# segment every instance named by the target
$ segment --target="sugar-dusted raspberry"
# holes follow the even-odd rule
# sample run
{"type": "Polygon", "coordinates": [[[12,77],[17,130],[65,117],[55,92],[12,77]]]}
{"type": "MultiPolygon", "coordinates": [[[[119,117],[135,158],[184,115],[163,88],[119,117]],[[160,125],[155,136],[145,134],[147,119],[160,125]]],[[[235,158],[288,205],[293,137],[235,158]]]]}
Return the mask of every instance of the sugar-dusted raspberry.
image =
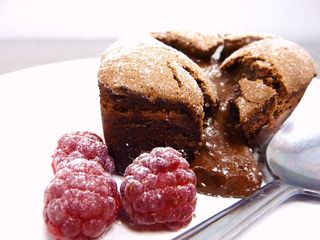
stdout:
{"type": "Polygon", "coordinates": [[[83,158],[88,160],[92,160],[98,162],[106,171],[110,173],[114,171],[115,166],[112,158],[110,157],[107,146],[104,144],[102,139],[97,135],[93,133],[84,131],[84,132],[79,131],[77,132],[64,134],[58,141],[58,145],[53,155],[52,168],[54,173],[59,169],[64,167],[67,163],[77,158],[83,158]]]}
{"type": "Polygon", "coordinates": [[[125,178],[121,185],[120,191],[123,207],[133,222],[140,225],[160,225],[168,228],[174,230],[186,225],[192,220],[192,215],[195,209],[196,203],[196,177],[193,171],[189,169],[189,165],[183,157],[181,153],[169,147],[163,148],[155,148],[149,153],[143,153],[132,162],[127,168],[124,175],[125,178]]]}
{"type": "Polygon", "coordinates": [[[58,170],[54,178],[50,183],[45,192],[44,209],[43,213],[45,222],[49,231],[58,239],[86,239],[98,237],[111,227],[117,216],[119,211],[121,202],[116,183],[112,178],[110,174],[105,172],[103,168],[95,161],[88,161],[84,159],[76,159],[66,164],[64,168],[58,170]]]}

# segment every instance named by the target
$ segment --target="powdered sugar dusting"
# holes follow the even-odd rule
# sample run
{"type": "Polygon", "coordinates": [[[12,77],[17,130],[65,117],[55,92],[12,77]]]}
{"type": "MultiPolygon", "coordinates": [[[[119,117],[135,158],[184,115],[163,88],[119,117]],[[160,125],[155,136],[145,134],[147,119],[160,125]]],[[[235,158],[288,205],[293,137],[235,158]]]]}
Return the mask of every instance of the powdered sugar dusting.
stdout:
{"type": "Polygon", "coordinates": [[[115,93],[123,95],[123,88],[126,88],[126,95],[128,92],[140,95],[152,101],[159,99],[163,99],[174,102],[181,102],[191,107],[199,114],[203,107],[203,95],[206,94],[206,99],[211,99],[211,102],[216,102],[214,88],[215,87],[209,86],[209,82],[204,76],[200,68],[190,59],[182,53],[156,40],[150,36],[142,36],[144,37],[122,39],[107,49],[102,57],[99,75],[99,82],[103,84],[115,93]],[[204,93],[201,86],[203,85],[206,92],[204,93]]]}

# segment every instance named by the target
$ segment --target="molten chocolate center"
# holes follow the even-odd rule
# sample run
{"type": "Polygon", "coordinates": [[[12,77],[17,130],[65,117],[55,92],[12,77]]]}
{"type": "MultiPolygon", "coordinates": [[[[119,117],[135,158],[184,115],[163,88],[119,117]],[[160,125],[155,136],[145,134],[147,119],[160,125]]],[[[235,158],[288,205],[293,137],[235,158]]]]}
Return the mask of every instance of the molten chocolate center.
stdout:
{"type": "Polygon", "coordinates": [[[238,114],[234,105],[234,101],[237,97],[237,91],[239,84],[234,80],[232,76],[228,76],[221,73],[216,62],[209,64],[203,65],[204,71],[216,86],[220,102],[214,117],[205,118],[204,131],[204,143],[197,158],[191,164],[192,169],[194,170],[197,176],[197,187],[199,192],[211,195],[215,195],[241,197],[249,195],[259,188],[261,183],[261,175],[257,161],[254,156],[250,147],[248,146],[247,139],[243,132],[239,123],[239,119],[238,114]]]}

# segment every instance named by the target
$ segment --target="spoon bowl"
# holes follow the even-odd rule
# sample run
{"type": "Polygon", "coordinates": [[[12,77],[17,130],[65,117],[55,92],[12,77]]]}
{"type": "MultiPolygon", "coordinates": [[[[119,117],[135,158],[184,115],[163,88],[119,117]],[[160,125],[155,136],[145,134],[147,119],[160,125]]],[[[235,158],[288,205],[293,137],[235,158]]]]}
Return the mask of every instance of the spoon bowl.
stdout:
{"type": "Polygon", "coordinates": [[[314,79],[310,85],[304,97],[289,118],[277,133],[273,137],[269,143],[266,151],[267,163],[272,173],[284,181],[295,186],[312,190],[320,191],[320,131],[319,127],[320,119],[320,115],[310,108],[320,101],[320,82],[318,79],[314,79]]]}
{"type": "Polygon", "coordinates": [[[230,207],[211,217],[177,237],[173,240],[192,239],[190,240],[213,239],[230,239],[235,237],[242,231],[266,213],[294,195],[300,194],[311,195],[320,197],[320,130],[319,126],[320,120],[320,116],[311,106],[316,107],[316,104],[320,103],[320,79],[313,79],[302,99],[294,111],[277,132],[271,139],[266,148],[266,161],[267,169],[273,177],[272,181],[266,184],[252,195],[239,201],[230,207]]]}

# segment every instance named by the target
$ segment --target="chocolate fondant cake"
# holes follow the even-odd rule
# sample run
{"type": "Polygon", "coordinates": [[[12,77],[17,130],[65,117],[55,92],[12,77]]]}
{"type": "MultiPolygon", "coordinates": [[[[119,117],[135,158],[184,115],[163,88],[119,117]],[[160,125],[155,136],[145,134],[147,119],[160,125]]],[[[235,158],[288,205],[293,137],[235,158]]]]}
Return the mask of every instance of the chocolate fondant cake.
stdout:
{"type": "Polygon", "coordinates": [[[200,67],[182,53],[156,40],[149,35],[140,39],[130,39],[120,41],[109,48],[103,56],[99,76],[99,81],[103,126],[106,141],[110,148],[110,152],[116,160],[116,167],[119,172],[123,173],[128,164],[136,157],[144,151],[151,151],[154,147],[169,146],[185,152],[187,156],[194,156],[199,147],[203,130],[203,121],[205,112],[212,113],[217,101],[217,97],[214,85],[204,75],[200,67]]]}
{"type": "Polygon", "coordinates": [[[206,35],[190,32],[169,31],[162,33],[156,33],[137,39],[123,39],[109,47],[102,57],[99,78],[101,109],[105,139],[115,160],[117,170],[122,173],[130,162],[143,151],[150,151],[153,147],[170,146],[184,152],[197,176],[198,191],[213,195],[242,197],[250,194],[260,187],[262,176],[252,150],[253,146],[259,146],[285,119],[301,98],[308,84],[315,75],[315,69],[311,57],[295,43],[272,36],[256,35],[206,35]],[[212,58],[219,46],[223,47],[220,56],[212,58]]]}

